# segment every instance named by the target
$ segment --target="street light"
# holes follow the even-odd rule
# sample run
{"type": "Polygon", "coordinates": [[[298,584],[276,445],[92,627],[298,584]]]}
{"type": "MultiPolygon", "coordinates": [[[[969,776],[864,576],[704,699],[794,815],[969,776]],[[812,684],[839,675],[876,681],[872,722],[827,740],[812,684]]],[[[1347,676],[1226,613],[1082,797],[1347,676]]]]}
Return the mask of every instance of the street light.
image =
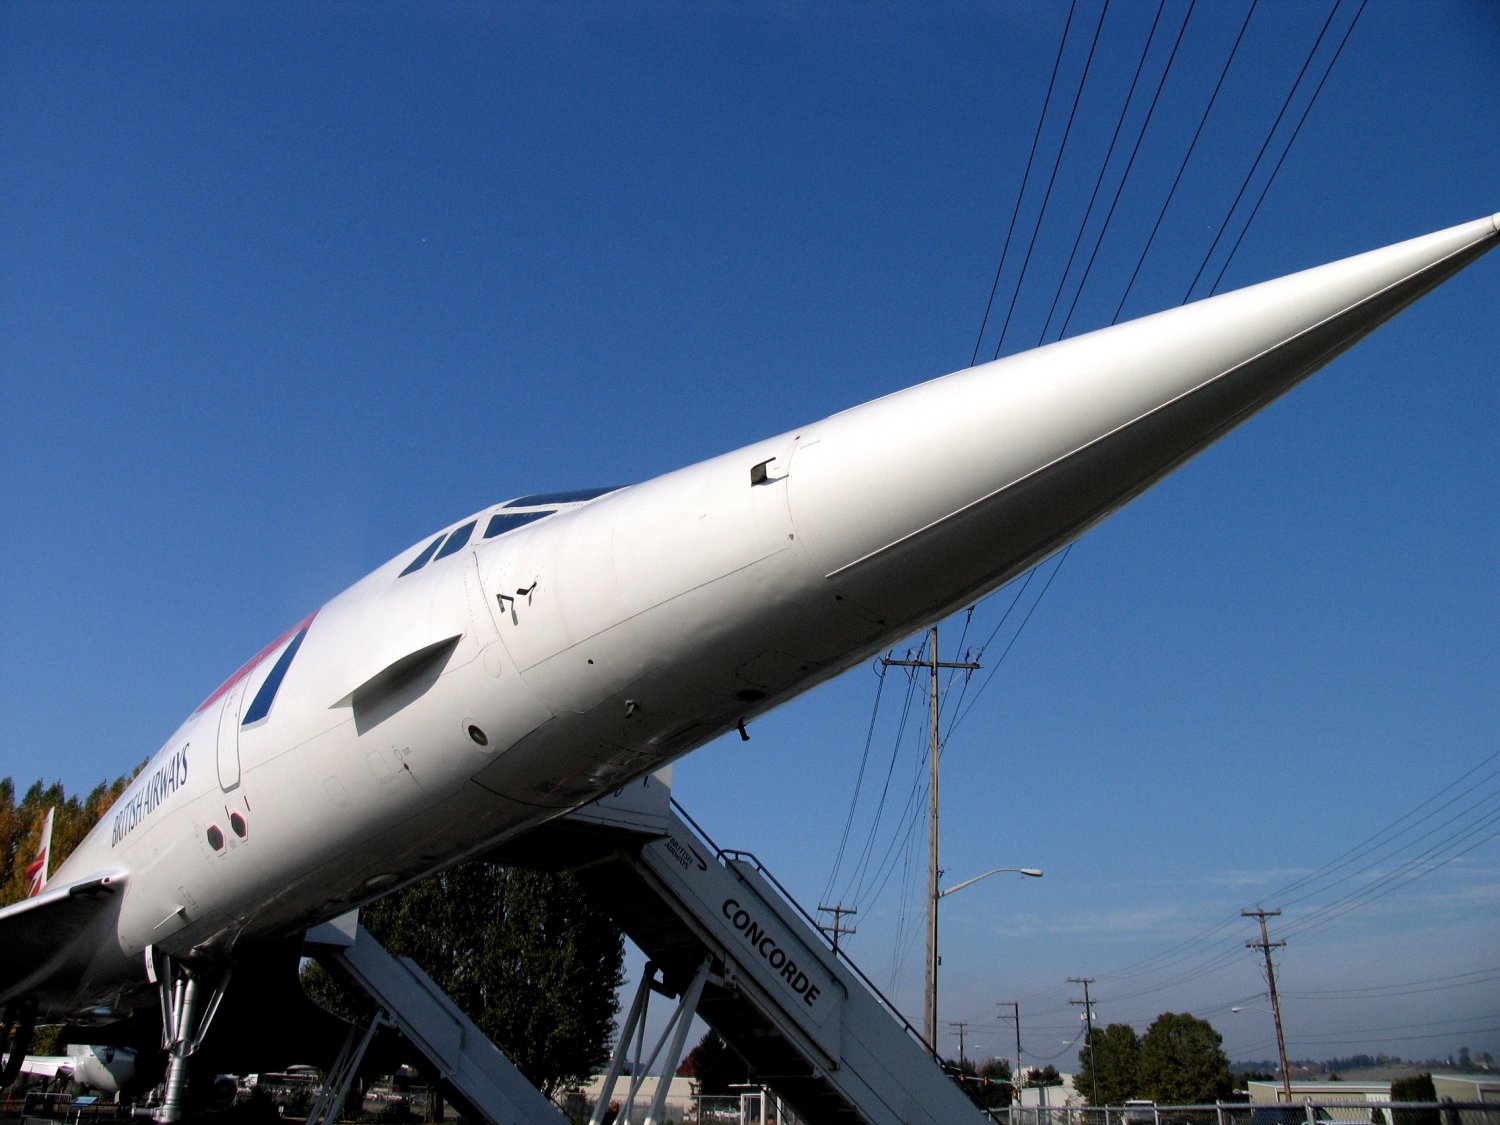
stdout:
{"type": "Polygon", "coordinates": [[[1034,878],[1043,877],[1043,870],[1033,868],[999,867],[943,890],[937,890],[935,880],[930,884],[932,888],[928,903],[926,986],[924,1018],[924,1032],[929,1049],[936,1055],[937,999],[937,907],[940,899],[995,874],[1002,873],[1011,873],[1034,878]]]}
{"type": "Polygon", "coordinates": [[[1002,867],[994,869],[938,892],[937,897],[940,898],[965,888],[991,875],[999,873],[1016,873],[1026,876],[1036,878],[1043,877],[1044,873],[1042,870],[1033,868],[1018,868],[1002,867]]]}

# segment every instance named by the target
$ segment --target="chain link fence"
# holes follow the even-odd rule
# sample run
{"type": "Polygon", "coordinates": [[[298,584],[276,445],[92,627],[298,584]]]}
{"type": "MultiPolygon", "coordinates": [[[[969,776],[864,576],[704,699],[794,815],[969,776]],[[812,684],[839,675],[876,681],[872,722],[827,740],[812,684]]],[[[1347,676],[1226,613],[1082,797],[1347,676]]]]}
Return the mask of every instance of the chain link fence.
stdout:
{"type": "Polygon", "coordinates": [[[990,1111],[991,1118],[1001,1125],[1500,1125],[1500,1104],[1473,1102],[1394,1102],[1387,1100],[1308,1101],[1296,1106],[1241,1103],[1189,1106],[1157,1106],[1093,1107],[1065,1106],[1017,1107],[990,1111]]]}

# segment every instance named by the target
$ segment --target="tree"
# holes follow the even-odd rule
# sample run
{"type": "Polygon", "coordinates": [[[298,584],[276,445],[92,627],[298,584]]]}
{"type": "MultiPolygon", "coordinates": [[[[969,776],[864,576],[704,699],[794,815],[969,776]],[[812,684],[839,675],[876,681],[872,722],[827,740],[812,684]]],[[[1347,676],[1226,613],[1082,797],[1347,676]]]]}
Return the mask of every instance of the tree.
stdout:
{"type": "Polygon", "coordinates": [[[1185,1013],[1162,1013],[1140,1040],[1139,1065],[1143,1095],[1160,1104],[1177,1105],[1209,1104],[1229,1093],[1233,1085],[1220,1034],[1206,1021],[1185,1013]]]}
{"type": "Polygon", "coordinates": [[[1121,1105],[1127,1100],[1137,1097],[1140,1086],[1139,1063],[1140,1043],[1133,1028],[1129,1024],[1109,1024],[1104,1030],[1092,1032],[1080,1054],[1080,1071],[1075,1083],[1078,1092],[1093,1105],[1121,1105]]]}
{"type": "Polygon", "coordinates": [[[689,1052],[679,1067],[677,1075],[694,1078],[699,1096],[724,1096],[730,1094],[733,1086],[747,1084],[750,1077],[749,1066],[742,1057],[726,1044],[716,1031],[709,1029],[689,1052]]]}
{"type": "Polygon", "coordinates": [[[942,1067],[954,1080],[973,1103],[984,1109],[1007,1107],[1012,1102],[1013,1091],[1009,1061],[992,1058],[977,1068],[973,1060],[965,1058],[960,1061],[949,1059],[942,1060],[942,1067]]]}
{"type": "Polygon", "coordinates": [[[128,783],[128,778],[121,778],[112,783],[100,783],[84,798],[67,796],[60,781],[47,786],[40,780],[31,785],[19,803],[15,799],[15,785],[12,778],[0,779],[0,904],[8,904],[25,898],[28,890],[26,868],[37,853],[45,814],[49,808],[55,809],[50,864],[54,872],[93,826],[128,783]]]}
{"type": "Polygon", "coordinates": [[[980,1065],[977,1072],[978,1077],[984,1081],[980,1087],[980,1096],[975,1099],[984,1108],[1003,1108],[1010,1105],[1014,1097],[1013,1076],[1010,1061],[1000,1058],[990,1058],[980,1065]]]}
{"type": "MultiPolygon", "coordinates": [[[[1437,1097],[1434,1084],[1430,1073],[1422,1073],[1410,1077],[1393,1080],[1391,1086],[1391,1101],[1396,1102],[1437,1102],[1437,1097]]],[[[1438,1125],[1440,1118],[1438,1109],[1429,1107],[1418,1109],[1395,1109],[1393,1113],[1394,1125],[1438,1125]]]]}
{"type": "MultiPolygon", "coordinates": [[[[546,1096],[571,1083],[585,1081],[608,1061],[617,1009],[616,991],[622,982],[623,940],[619,930],[603,918],[572,877],[506,867],[479,858],[448,868],[361,910],[361,922],[391,953],[411,957],[455,1003],[546,1096]]],[[[325,974],[309,971],[303,978],[310,994],[332,1012],[348,1015],[365,1002],[331,995],[325,974]]]]}
{"type": "Polygon", "coordinates": [[[39,849],[43,820],[48,808],[55,809],[50,860],[51,871],[56,870],[127,786],[133,775],[121,777],[112,782],[101,782],[83,798],[67,796],[60,781],[47,785],[39,780],[32,784],[17,804],[13,778],[0,779],[0,906],[23,900],[28,892],[26,868],[39,849]]]}
{"type": "Polygon", "coordinates": [[[1041,1068],[1031,1068],[1026,1071],[1024,1085],[1028,1087],[1055,1087],[1063,1084],[1063,1078],[1054,1065],[1049,1064],[1041,1068]]]}

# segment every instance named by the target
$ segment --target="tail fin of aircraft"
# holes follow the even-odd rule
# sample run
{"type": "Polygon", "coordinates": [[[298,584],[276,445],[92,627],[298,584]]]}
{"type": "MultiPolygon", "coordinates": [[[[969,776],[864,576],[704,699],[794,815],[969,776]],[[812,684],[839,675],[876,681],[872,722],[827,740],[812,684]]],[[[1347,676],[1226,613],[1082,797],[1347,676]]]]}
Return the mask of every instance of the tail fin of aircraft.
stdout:
{"type": "Polygon", "coordinates": [[[26,868],[28,883],[27,897],[36,897],[44,888],[50,873],[50,850],[55,809],[49,807],[44,820],[36,857],[26,868]]]}

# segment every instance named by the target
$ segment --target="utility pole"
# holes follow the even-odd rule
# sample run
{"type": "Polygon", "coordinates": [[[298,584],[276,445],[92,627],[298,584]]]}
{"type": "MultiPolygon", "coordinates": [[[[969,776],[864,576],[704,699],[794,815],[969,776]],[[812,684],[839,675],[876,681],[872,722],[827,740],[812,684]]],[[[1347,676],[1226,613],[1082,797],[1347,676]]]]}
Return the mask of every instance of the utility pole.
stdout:
{"type": "Polygon", "coordinates": [[[834,906],[819,905],[818,909],[820,913],[831,913],[834,917],[833,925],[820,927],[823,933],[831,939],[833,953],[838,954],[840,946],[839,937],[844,934],[852,935],[857,931],[852,927],[846,927],[841,924],[843,915],[853,915],[858,913],[857,908],[844,908],[841,903],[834,906]]]}
{"type": "Polygon", "coordinates": [[[1275,979],[1274,965],[1271,953],[1272,949],[1286,947],[1285,940],[1273,943],[1269,941],[1266,918],[1280,916],[1281,910],[1267,911],[1258,909],[1241,911],[1241,916],[1258,918],[1261,936],[1260,942],[1246,942],[1246,947],[1260,950],[1264,956],[1265,974],[1268,986],[1276,1035],[1284,1101],[1291,1105],[1290,1083],[1281,1017],[1275,979]]]}
{"type": "Polygon", "coordinates": [[[996,1002],[1002,1006],[1010,1006],[1013,1010],[1012,1019],[1015,1025],[1016,1037],[1016,1068],[1012,1078],[1017,1091],[1021,1089],[1023,1072],[1021,1038],[1019,1015],[1019,1003],[1014,1001],[996,1002]]]}
{"type": "Polygon", "coordinates": [[[1090,1067],[1092,1083],[1091,1105],[1098,1106],[1097,1071],[1097,1060],[1092,1053],[1093,1048],[1092,1037],[1093,1030],[1092,1019],[1092,1009],[1089,993],[1089,986],[1096,978],[1068,978],[1069,982],[1081,984],[1085,993],[1082,1001],[1070,1000],[1070,1004],[1076,1005],[1082,1004],[1087,1028],[1086,1043],[1090,1052],[1090,1067]]]}
{"type": "Polygon", "coordinates": [[[938,865],[939,779],[939,694],[938,673],[941,668],[972,670],[979,668],[980,664],[969,662],[941,662],[938,658],[938,631],[935,625],[929,633],[929,658],[925,660],[893,660],[885,657],[881,662],[886,666],[926,667],[930,669],[930,725],[928,869],[926,971],[924,1006],[924,1037],[931,1053],[936,1054],[938,948],[937,943],[937,917],[940,869],[938,865]]]}
{"type": "Polygon", "coordinates": [[[967,1022],[950,1022],[948,1026],[956,1030],[956,1034],[959,1040],[959,1069],[961,1075],[963,1072],[963,1066],[965,1059],[965,1030],[967,1026],[967,1022]]]}

